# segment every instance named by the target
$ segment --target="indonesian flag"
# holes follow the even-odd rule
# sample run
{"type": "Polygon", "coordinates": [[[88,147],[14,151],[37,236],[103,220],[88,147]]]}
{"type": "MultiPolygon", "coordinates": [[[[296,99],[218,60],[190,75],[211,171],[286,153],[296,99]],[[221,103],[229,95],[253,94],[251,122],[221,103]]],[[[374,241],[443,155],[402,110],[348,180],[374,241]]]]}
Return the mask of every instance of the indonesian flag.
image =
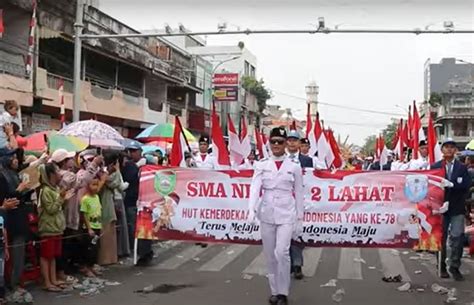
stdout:
{"type": "Polygon", "coordinates": [[[35,33],[37,22],[36,18],[37,10],[37,5],[36,0],[32,0],[32,15],[30,21],[29,29],[28,46],[28,51],[26,59],[26,71],[28,76],[31,76],[33,66],[33,62],[35,43],[35,33]]]}
{"type": "Polygon", "coordinates": [[[172,147],[170,157],[170,166],[181,167],[186,167],[185,156],[185,152],[189,150],[189,147],[183,131],[183,129],[178,116],[176,116],[175,121],[173,139],[172,147]]]}
{"type": "Polygon", "coordinates": [[[386,147],[385,142],[382,136],[380,134],[378,141],[377,140],[378,148],[378,153],[380,161],[379,160],[380,166],[381,171],[382,169],[382,167],[388,163],[388,150],[386,147]]]}
{"type": "Polygon", "coordinates": [[[406,142],[407,142],[406,138],[406,134],[404,128],[403,119],[400,119],[400,121],[399,125],[397,129],[397,140],[396,144],[394,148],[395,153],[398,154],[399,157],[401,157],[403,153],[404,147],[406,147],[406,142]]]}
{"type": "Polygon", "coordinates": [[[219,166],[231,166],[230,158],[224,139],[222,131],[220,126],[219,119],[216,113],[215,108],[215,104],[213,104],[212,116],[211,120],[212,120],[211,134],[212,140],[212,154],[215,158],[219,166]]]}
{"type": "Polygon", "coordinates": [[[265,137],[258,129],[259,128],[255,128],[255,140],[259,156],[260,159],[267,158],[269,157],[269,155],[266,144],[265,137]]]}
{"type": "Polygon", "coordinates": [[[340,169],[343,166],[344,162],[343,158],[336,140],[334,136],[333,132],[331,129],[327,129],[326,131],[325,129],[325,134],[330,144],[333,156],[334,156],[334,160],[331,165],[331,167],[340,169]]]}
{"type": "Polygon", "coordinates": [[[0,9],[0,38],[4,37],[3,36],[4,31],[3,16],[3,9],[0,9]]]}
{"type": "Polygon", "coordinates": [[[307,113],[306,132],[306,137],[309,141],[310,145],[310,148],[308,153],[310,156],[314,156],[316,154],[317,150],[317,141],[313,127],[311,115],[310,110],[310,106],[311,106],[308,102],[307,109],[307,113]]]}
{"type": "Polygon", "coordinates": [[[413,148],[413,132],[412,134],[413,126],[413,121],[411,111],[411,106],[409,106],[408,114],[407,127],[407,136],[408,146],[409,148],[413,148]]]}
{"type": "Polygon", "coordinates": [[[413,159],[418,159],[418,156],[419,142],[423,140],[426,140],[422,127],[421,120],[418,113],[415,100],[414,102],[413,100],[413,122],[412,129],[413,151],[413,159]]]}
{"type": "Polygon", "coordinates": [[[324,133],[319,120],[319,113],[317,113],[315,122],[314,127],[314,131],[316,139],[317,139],[318,157],[320,160],[324,160],[328,168],[333,163],[334,159],[334,155],[333,155],[331,147],[324,133]]]}
{"type": "Polygon", "coordinates": [[[229,148],[230,158],[234,165],[241,165],[247,155],[244,155],[243,148],[238,134],[236,130],[233,122],[231,118],[230,114],[228,114],[228,124],[229,144],[229,148]]]}
{"type": "Polygon", "coordinates": [[[58,90],[60,105],[60,118],[61,128],[63,128],[66,126],[65,122],[65,113],[64,94],[64,80],[61,78],[59,81],[58,86],[58,90]]]}
{"type": "Polygon", "coordinates": [[[242,152],[245,158],[248,157],[251,151],[251,147],[250,136],[249,136],[247,127],[246,120],[244,116],[242,116],[241,119],[241,128],[240,141],[242,149],[242,152]]]}
{"type": "Polygon", "coordinates": [[[428,147],[429,159],[430,164],[432,164],[438,161],[442,160],[442,155],[441,148],[437,140],[436,134],[431,114],[429,114],[429,121],[427,133],[428,133],[427,143],[428,147]]]}

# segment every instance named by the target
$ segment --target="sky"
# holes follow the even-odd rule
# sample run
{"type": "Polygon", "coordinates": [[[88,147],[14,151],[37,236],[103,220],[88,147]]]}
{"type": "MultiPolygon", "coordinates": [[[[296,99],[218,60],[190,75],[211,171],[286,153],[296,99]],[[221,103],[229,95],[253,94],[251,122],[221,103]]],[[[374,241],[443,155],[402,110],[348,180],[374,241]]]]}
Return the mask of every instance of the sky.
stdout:
{"type": "MultiPolygon", "coordinates": [[[[421,102],[424,96],[423,87],[424,64],[429,57],[432,62],[438,62],[444,57],[454,57],[474,63],[474,34],[430,34],[417,36],[412,34],[300,34],[296,35],[261,35],[207,36],[207,45],[236,45],[240,40],[257,58],[257,75],[273,93],[273,98],[268,103],[291,108],[296,117],[305,118],[305,85],[314,79],[319,87],[319,101],[337,106],[319,105],[320,117],[343,138],[349,135],[349,142],[362,145],[367,136],[380,132],[392,119],[406,115],[406,110],[413,100],[421,102]],[[386,115],[347,109],[343,106],[380,111],[391,113],[386,115]]],[[[319,17],[324,17],[327,27],[345,29],[369,28],[374,29],[413,29],[418,28],[443,29],[443,21],[452,21],[456,29],[474,30],[474,0],[381,0],[375,1],[359,0],[189,0],[157,1],[153,0],[100,0],[100,9],[115,18],[138,30],[149,29],[162,29],[166,23],[176,29],[180,23],[193,31],[216,31],[218,22],[227,22],[229,30],[246,29],[308,29],[314,27],[319,17]]]]}

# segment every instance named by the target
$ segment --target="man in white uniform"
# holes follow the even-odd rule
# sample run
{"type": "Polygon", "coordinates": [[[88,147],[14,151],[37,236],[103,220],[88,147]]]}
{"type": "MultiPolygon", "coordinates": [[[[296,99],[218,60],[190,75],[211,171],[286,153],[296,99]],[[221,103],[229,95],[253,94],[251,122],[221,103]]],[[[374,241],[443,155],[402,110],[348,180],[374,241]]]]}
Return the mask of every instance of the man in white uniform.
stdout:
{"type": "Polygon", "coordinates": [[[209,137],[202,134],[199,140],[199,152],[195,158],[195,163],[197,168],[212,169],[216,169],[216,165],[215,158],[211,155],[208,153],[209,145],[209,137]]]}
{"type": "Polygon", "coordinates": [[[427,141],[423,140],[419,142],[419,158],[417,159],[412,159],[409,163],[409,169],[412,170],[424,170],[429,169],[428,150],[427,141]]]}
{"type": "Polygon", "coordinates": [[[409,168],[408,148],[406,146],[403,151],[402,157],[401,155],[399,159],[400,160],[393,161],[391,164],[391,171],[401,171],[408,170],[409,168]]]}
{"type": "Polygon", "coordinates": [[[285,129],[281,127],[272,129],[270,136],[270,147],[273,154],[272,157],[263,159],[257,163],[250,191],[248,220],[254,224],[257,217],[260,222],[260,229],[264,254],[266,259],[268,271],[268,278],[271,291],[270,304],[283,305],[288,304],[288,298],[290,283],[290,257],[289,250],[292,238],[298,237],[303,232],[303,215],[304,211],[303,200],[303,183],[302,170],[299,164],[289,158],[285,153],[287,133],[285,129]]]}

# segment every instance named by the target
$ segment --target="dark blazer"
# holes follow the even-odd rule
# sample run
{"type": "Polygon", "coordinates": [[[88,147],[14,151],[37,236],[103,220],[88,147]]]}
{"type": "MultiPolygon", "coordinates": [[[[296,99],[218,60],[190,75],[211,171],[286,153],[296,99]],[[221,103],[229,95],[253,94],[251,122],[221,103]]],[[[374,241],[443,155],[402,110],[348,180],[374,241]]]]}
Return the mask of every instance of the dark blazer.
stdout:
{"type": "MultiPolygon", "coordinates": [[[[380,170],[380,163],[379,161],[375,161],[370,167],[370,170],[374,171],[376,170],[380,170]]],[[[382,166],[382,170],[385,171],[390,171],[391,169],[391,165],[393,161],[389,161],[388,163],[382,166]]]]}
{"type": "Polygon", "coordinates": [[[299,157],[299,161],[302,168],[312,168],[313,166],[313,159],[311,157],[303,155],[300,152],[299,157]]]}
{"type": "MultiPolygon", "coordinates": [[[[465,202],[467,194],[472,182],[471,178],[469,174],[466,166],[459,161],[455,159],[453,166],[452,175],[450,181],[455,185],[451,188],[445,188],[445,200],[449,202],[449,207],[448,211],[449,215],[456,215],[465,214],[465,208],[466,210],[465,202]]],[[[441,169],[446,170],[446,163],[444,160],[435,163],[431,165],[431,169],[441,169]]]]}

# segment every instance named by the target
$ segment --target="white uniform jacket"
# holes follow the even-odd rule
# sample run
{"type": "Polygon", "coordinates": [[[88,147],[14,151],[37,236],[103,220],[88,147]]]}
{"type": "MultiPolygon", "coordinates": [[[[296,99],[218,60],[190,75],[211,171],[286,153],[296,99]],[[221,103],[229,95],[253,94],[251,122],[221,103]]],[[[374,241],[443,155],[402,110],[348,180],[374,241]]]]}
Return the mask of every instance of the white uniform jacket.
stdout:
{"type": "Polygon", "coordinates": [[[256,213],[258,219],[262,222],[273,224],[285,224],[294,223],[298,220],[302,220],[304,211],[303,182],[302,170],[298,163],[292,161],[287,157],[285,157],[279,171],[273,158],[266,158],[257,162],[250,190],[249,209],[253,209],[256,213]]]}
{"type": "Polygon", "coordinates": [[[409,163],[409,169],[412,170],[424,170],[429,169],[430,165],[428,159],[429,158],[425,158],[421,157],[420,158],[411,160],[409,163]]]}
{"type": "Polygon", "coordinates": [[[194,158],[196,165],[197,168],[210,169],[217,169],[217,163],[214,157],[215,156],[213,156],[209,154],[205,154],[204,160],[202,157],[200,153],[198,153],[194,158]]]}

